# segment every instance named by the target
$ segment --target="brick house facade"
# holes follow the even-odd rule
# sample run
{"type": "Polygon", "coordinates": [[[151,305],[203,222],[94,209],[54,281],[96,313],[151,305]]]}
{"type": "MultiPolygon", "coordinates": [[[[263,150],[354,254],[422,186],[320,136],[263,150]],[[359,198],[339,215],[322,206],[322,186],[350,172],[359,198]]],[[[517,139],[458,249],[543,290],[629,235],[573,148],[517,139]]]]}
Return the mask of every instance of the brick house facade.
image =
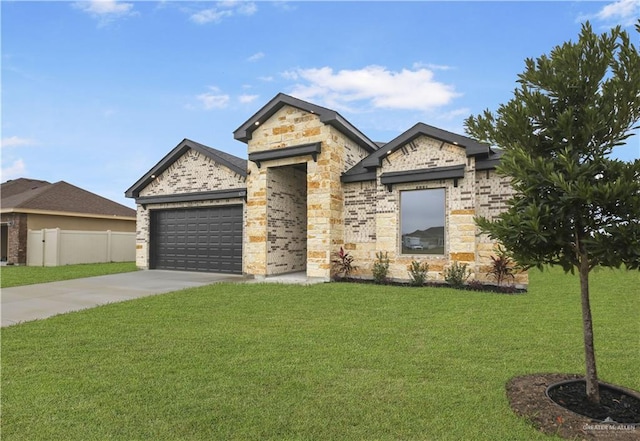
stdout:
{"type": "MultiPolygon", "coordinates": [[[[198,208],[209,207],[207,217],[217,218],[224,206],[238,206],[231,223],[241,223],[241,238],[235,239],[233,250],[225,249],[221,254],[242,260],[233,271],[256,277],[266,277],[284,273],[306,271],[307,277],[328,280],[332,277],[332,255],[342,247],[353,255],[361,277],[371,277],[371,269],[377,252],[387,252],[390,260],[390,278],[408,279],[407,266],[412,260],[429,262],[431,280],[442,280],[444,270],[455,261],[467,264],[476,280],[484,280],[496,245],[485,236],[479,235],[473,219],[477,215],[491,217],[501,212],[512,192],[509,182],[494,173],[500,154],[468,138],[419,123],[388,143],[380,145],[372,141],[335,111],[279,93],[234,132],[234,138],[247,144],[248,161],[187,140],[180,144],[126,192],[126,196],[135,198],[138,206],[137,264],[143,268],[164,267],[152,263],[153,255],[174,252],[171,243],[181,240],[180,228],[157,223],[157,231],[165,229],[168,233],[154,233],[152,217],[163,211],[184,209],[187,217],[198,218],[198,208]]],[[[196,254],[188,244],[189,231],[198,229],[197,222],[186,220],[183,230],[187,231],[177,253],[195,263],[174,269],[220,270],[205,263],[219,259],[215,244],[196,254]]],[[[208,241],[214,228],[200,227],[203,231],[195,234],[194,242],[208,241]]],[[[232,233],[221,234],[214,242],[224,248],[234,240],[224,238],[232,233]]],[[[518,275],[517,284],[527,284],[527,274],[518,275]]],[[[160,255],[156,261],[165,262],[160,255]]]]}

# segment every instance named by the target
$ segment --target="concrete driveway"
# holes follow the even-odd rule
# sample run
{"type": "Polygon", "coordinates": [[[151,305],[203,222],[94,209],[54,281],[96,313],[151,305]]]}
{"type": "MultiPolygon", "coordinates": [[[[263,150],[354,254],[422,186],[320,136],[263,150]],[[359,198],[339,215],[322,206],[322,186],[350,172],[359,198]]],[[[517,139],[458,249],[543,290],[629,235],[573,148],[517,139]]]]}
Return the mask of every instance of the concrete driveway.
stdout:
{"type": "Polygon", "coordinates": [[[134,272],[49,283],[7,288],[1,290],[1,326],[3,327],[22,322],[50,317],[58,314],[85,309],[104,304],[122,301],[225,281],[243,281],[245,277],[222,274],[156,270],[143,270],[134,272]]]}

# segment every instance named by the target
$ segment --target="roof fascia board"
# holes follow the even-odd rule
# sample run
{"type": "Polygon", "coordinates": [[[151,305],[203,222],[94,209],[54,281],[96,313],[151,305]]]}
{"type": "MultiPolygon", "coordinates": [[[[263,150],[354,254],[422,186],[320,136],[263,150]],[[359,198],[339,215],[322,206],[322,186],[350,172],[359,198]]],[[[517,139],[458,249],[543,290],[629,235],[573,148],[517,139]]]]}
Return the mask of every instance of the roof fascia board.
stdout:
{"type": "Polygon", "coordinates": [[[360,182],[367,181],[372,181],[376,180],[377,176],[376,171],[370,171],[370,172],[354,174],[350,175],[342,173],[341,178],[341,182],[346,183],[360,182]]]}
{"type": "Polygon", "coordinates": [[[17,213],[22,214],[48,215],[55,216],[77,217],[84,218],[104,219],[115,220],[136,220],[136,216],[102,215],[98,214],[82,213],[47,210],[29,209],[11,208],[9,209],[4,209],[0,210],[1,214],[17,213]]]}
{"type": "Polygon", "coordinates": [[[246,198],[247,193],[246,188],[237,188],[239,189],[221,190],[210,191],[204,192],[186,193],[167,195],[163,195],[140,197],[136,199],[136,203],[141,205],[165,203],[188,202],[211,200],[231,199],[238,198],[246,198]]]}
{"type": "Polygon", "coordinates": [[[478,161],[476,161],[476,167],[475,167],[477,171],[491,170],[496,168],[500,163],[500,158],[496,158],[494,159],[489,159],[478,161]]]}
{"type": "Polygon", "coordinates": [[[404,171],[383,173],[380,178],[381,184],[388,186],[395,184],[404,183],[423,181],[428,181],[448,179],[452,179],[456,180],[464,177],[465,169],[465,164],[460,164],[462,165],[410,170],[404,171]]]}

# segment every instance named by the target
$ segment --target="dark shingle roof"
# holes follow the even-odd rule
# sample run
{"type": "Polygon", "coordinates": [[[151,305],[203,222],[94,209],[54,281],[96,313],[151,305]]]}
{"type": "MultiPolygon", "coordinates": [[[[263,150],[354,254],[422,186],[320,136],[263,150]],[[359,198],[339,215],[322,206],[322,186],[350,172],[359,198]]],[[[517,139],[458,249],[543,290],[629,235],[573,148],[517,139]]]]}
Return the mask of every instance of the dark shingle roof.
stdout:
{"type": "Polygon", "coordinates": [[[375,170],[381,166],[384,157],[420,136],[425,136],[456,145],[464,149],[467,156],[475,156],[477,159],[491,157],[493,153],[489,145],[480,143],[470,138],[450,132],[422,123],[417,123],[413,127],[401,134],[391,141],[383,145],[376,151],[372,153],[342,175],[342,182],[355,182],[367,180],[372,180],[376,178],[375,170]]]}
{"type": "Polygon", "coordinates": [[[43,181],[22,178],[6,182],[1,185],[2,198],[1,200],[2,210],[10,210],[18,212],[26,210],[50,211],[105,216],[136,217],[135,210],[70,184],[64,181],[60,181],[53,184],[43,181]]]}

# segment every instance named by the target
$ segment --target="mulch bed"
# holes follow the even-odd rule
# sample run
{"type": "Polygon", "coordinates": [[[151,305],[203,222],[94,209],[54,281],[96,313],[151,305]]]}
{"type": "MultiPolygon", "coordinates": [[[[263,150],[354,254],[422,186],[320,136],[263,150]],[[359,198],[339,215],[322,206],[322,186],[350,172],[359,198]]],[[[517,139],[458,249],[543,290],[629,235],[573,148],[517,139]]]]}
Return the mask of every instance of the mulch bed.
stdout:
{"type": "Polygon", "coordinates": [[[499,286],[494,284],[484,283],[473,281],[469,282],[462,286],[453,286],[445,282],[434,282],[432,281],[426,282],[422,285],[414,285],[407,282],[398,281],[389,279],[383,283],[379,283],[372,279],[352,277],[345,278],[343,277],[336,277],[332,281],[342,283],[349,283],[372,284],[390,286],[395,286],[413,288],[431,287],[434,288],[452,288],[470,291],[494,293],[505,294],[524,294],[528,290],[509,285],[505,285],[499,286]]]}
{"type": "MultiPolygon", "coordinates": [[[[566,439],[585,440],[609,440],[636,441],[640,440],[640,424],[618,423],[605,423],[573,412],[557,404],[545,394],[548,386],[562,381],[583,378],[582,376],[573,374],[535,374],[512,378],[507,384],[506,391],[508,400],[513,411],[518,415],[526,418],[539,430],[546,434],[559,436],[566,439]]],[[[631,395],[640,396],[637,391],[627,390],[631,395]]]]}

